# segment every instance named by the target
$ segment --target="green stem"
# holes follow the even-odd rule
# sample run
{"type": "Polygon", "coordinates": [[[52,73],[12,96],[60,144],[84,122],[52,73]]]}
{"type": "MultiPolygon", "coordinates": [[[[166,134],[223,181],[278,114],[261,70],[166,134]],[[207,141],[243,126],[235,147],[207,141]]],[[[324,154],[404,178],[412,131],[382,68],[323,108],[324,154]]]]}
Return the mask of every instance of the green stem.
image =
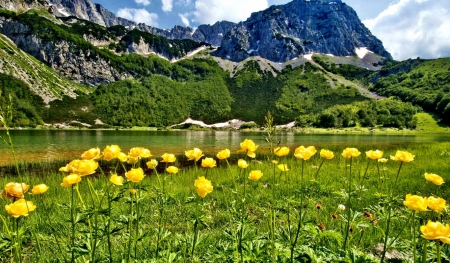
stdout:
{"type": "Polygon", "coordinates": [[[369,158],[367,164],[362,180],[360,180],[360,185],[363,185],[364,181],[366,177],[370,162],[370,160],[369,158]]]}
{"type": "Polygon", "coordinates": [[[270,213],[271,219],[270,221],[271,225],[270,229],[271,233],[271,240],[272,256],[271,261],[272,259],[272,263],[274,263],[276,259],[276,252],[274,236],[275,234],[275,206],[275,183],[276,179],[275,164],[273,164],[273,174],[272,191],[271,210],[271,215],[270,213]]]}
{"type": "Polygon", "coordinates": [[[194,258],[194,254],[197,241],[199,229],[198,231],[198,225],[199,221],[198,212],[199,208],[198,210],[199,205],[198,200],[197,198],[196,207],[196,219],[194,223],[194,234],[192,247],[191,256],[192,261],[194,258]]]}
{"type": "Polygon", "coordinates": [[[75,242],[75,227],[74,208],[74,190],[75,186],[73,184],[71,187],[71,262],[73,263],[75,260],[74,250],[75,242]]]}
{"type": "Polygon", "coordinates": [[[417,262],[416,249],[416,233],[415,222],[416,224],[415,216],[415,212],[413,209],[412,214],[413,221],[412,226],[412,231],[413,247],[413,262],[417,262]]]}
{"type": "Polygon", "coordinates": [[[291,263],[295,262],[294,261],[294,252],[296,245],[298,241],[299,234],[301,230],[302,226],[302,219],[303,213],[302,215],[303,203],[303,197],[304,199],[303,192],[304,194],[303,189],[304,168],[304,164],[305,160],[303,158],[302,161],[301,176],[300,189],[301,193],[300,194],[300,201],[299,216],[299,220],[297,226],[296,232],[294,240],[291,244],[290,253],[290,257],[291,263]]]}
{"type": "Polygon", "coordinates": [[[318,175],[321,168],[325,160],[326,159],[322,159],[322,162],[321,162],[317,171],[314,177],[315,180],[317,180],[318,175]]]}
{"type": "Polygon", "coordinates": [[[436,251],[437,263],[441,263],[441,255],[440,251],[441,253],[440,244],[440,240],[435,240],[436,247],[436,251]]]}
{"type": "Polygon", "coordinates": [[[127,251],[127,263],[130,262],[131,251],[132,239],[133,239],[132,234],[132,229],[133,211],[133,198],[134,194],[130,192],[130,200],[129,215],[129,219],[127,229],[129,236],[127,251]]]}
{"type": "Polygon", "coordinates": [[[16,228],[17,244],[17,249],[18,259],[20,263],[22,263],[22,252],[21,254],[22,246],[22,242],[21,235],[19,229],[19,218],[15,218],[16,228]]]}
{"type": "Polygon", "coordinates": [[[108,248],[109,258],[109,262],[113,262],[112,253],[111,234],[111,210],[112,204],[111,206],[112,200],[111,196],[109,192],[110,191],[107,191],[108,199],[108,213],[107,232],[107,236],[108,248]]]}
{"type": "Polygon", "coordinates": [[[140,185],[138,185],[137,190],[137,194],[135,194],[136,198],[136,203],[135,207],[136,213],[136,221],[135,228],[134,253],[135,261],[137,258],[137,241],[139,232],[140,214],[139,204],[140,194],[140,185]]]}
{"type": "Polygon", "coordinates": [[[347,213],[347,220],[345,234],[345,236],[343,248],[345,251],[347,247],[347,244],[350,228],[351,207],[351,190],[352,172],[352,160],[353,158],[351,156],[350,161],[350,167],[348,183],[348,190],[347,213]]]}
{"type": "MultiPolygon", "coordinates": [[[[386,229],[385,234],[383,250],[382,256],[380,262],[381,263],[385,262],[384,261],[387,249],[387,243],[390,229],[391,213],[391,202],[389,202],[388,207],[388,216],[386,229]]],[[[392,198],[389,200],[392,201],[392,198]]]]}
{"type": "Polygon", "coordinates": [[[245,207],[246,189],[246,178],[244,178],[243,190],[243,194],[241,212],[241,227],[239,232],[238,249],[238,250],[240,257],[241,262],[243,262],[243,254],[242,241],[244,228],[245,220],[244,222],[245,214],[245,207]]]}

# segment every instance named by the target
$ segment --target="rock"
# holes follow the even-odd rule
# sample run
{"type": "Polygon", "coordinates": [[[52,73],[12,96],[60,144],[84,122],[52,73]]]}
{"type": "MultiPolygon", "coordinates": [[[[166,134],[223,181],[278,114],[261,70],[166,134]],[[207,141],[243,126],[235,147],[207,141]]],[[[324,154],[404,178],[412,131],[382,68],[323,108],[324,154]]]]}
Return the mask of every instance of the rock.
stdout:
{"type": "Polygon", "coordinates": [[[241,61],[250,56],[260,56],[275,62],[285,62],[305,54],[314,53],[332,54],[338,56],[350,56],[355,55],[355,48],[365,47],[369,50],[384,57],[393,58],[384,48],[381,41],[376,38],[362,23],[353,9],[339,0],[295,0],[287,4],[271,7],[263,11],[252,13],[251,17],[232,28],[224,37],[220,46],[215,55],[235,61],[241,61]]]}

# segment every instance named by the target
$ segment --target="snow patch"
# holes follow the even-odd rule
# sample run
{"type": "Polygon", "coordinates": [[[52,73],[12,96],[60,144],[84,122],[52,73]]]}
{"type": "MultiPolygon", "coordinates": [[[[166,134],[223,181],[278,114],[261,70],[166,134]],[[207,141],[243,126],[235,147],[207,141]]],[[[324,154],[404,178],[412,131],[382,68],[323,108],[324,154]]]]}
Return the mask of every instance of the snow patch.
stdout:
{"type": "Polygon", "coordinates": [[[365,55],[369,53],[374,53],[366,48],[368,47],[359,47],[361,48],[357,48],[356,47],[355,52],[360,59],[364,58],[365,55]]]}
{"type": "Polygon", "coordinates": [[[276,128],[293,128],[295,125],[295,121],[289,123],[288,124],[282,125],[277,125],[276,128]]]}
{"type": "Polygon", "coordinates": [[[334,57],[334,55],[332,54],[325,54],[328,56],[334,57]]]}
{"type": "Polygon", "coordinates": [[[304,58],[310,61],[312,61],[312,59],[313,53],[309,54],[303,55],[304,58]]]}
{"type": "Polygon", "coordinates": [[[58,12],[63,15],[67,17],[68,17],[71,15],[67,12],[66,12],[64,8],[60,8],[59,10],[58,8],[58,12]]]}
{"type": "Polygon", "coordinates": [[[253,122],[247,122],[237,119],[233,119],[226,122],[220,123],[211,124],[211,125],[206,124],[202,121],[194,120],[190,118],[189,118],[185,120],[185,121],[178,124],[173,125],[170,127],[174,127],[186,124],[190,124],[199,125],[197,126],[212,128],[210,127],[219,128],[230,128],[239,129],[241,125],[248,123],[255,123],[253,122]]]}
{"type": "Polygon", "coordinates": [[[218,33],[218,36],[223,37],[223,34],[222,33],[218,33]]]}

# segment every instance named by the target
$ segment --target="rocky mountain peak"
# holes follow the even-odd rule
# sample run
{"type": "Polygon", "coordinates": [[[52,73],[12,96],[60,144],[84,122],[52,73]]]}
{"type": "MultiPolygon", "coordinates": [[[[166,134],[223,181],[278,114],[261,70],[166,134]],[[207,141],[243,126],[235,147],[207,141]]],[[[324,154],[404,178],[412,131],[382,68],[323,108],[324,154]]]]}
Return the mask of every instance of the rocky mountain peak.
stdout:
{"type": "Polygon", "coordinates": [[[353,9],[339,0],[295,0],[285,5],[272,6],[265,10],[253,13],[246,21],[240,23],[231,29],[224,37],[216,55],[235,61],[241,61],[250,56],[259,56],[277,62],[285,62],[305,54],[316,53],[332,54],[338,56],[354,56],[356,48],[365,47],[375,53],[384,57],[391,58],[390,54],[385,50],[382,44],[362,23],[353,9]]]}

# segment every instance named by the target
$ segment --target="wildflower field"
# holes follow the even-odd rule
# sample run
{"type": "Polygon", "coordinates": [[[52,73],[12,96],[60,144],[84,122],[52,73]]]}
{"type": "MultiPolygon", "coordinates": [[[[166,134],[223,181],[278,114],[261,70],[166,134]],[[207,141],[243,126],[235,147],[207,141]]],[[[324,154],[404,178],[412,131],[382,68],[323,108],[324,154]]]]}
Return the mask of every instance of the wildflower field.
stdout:
{"type": "MultiPolygon", "coordinates": [[[[203,153],[200,148],[188,149],[183,153],[169,153],[153,157],[150,149],[139,147],[125,150],[116,145],[88,149],[76,160],[72,160],[49,172],[30,169],[15,162],[14,169],[0,178],[3,189],[1,201],[0,262],[449,262],[450,227],[446,201],[450,196],[446,186],[450,143],[417,144],[389,146],[385,149],[378,149],[374,146],[340,148],[326,145],[286,147],[272,145],[274,133],[268,132],[267,145],[256,145],[252,140],[244,140],[235,151],[223,149],[215,153],[203,153]]],[[[6,129],[6,135],[2,137],[14,155],[12,139],[6,129]]]]}

